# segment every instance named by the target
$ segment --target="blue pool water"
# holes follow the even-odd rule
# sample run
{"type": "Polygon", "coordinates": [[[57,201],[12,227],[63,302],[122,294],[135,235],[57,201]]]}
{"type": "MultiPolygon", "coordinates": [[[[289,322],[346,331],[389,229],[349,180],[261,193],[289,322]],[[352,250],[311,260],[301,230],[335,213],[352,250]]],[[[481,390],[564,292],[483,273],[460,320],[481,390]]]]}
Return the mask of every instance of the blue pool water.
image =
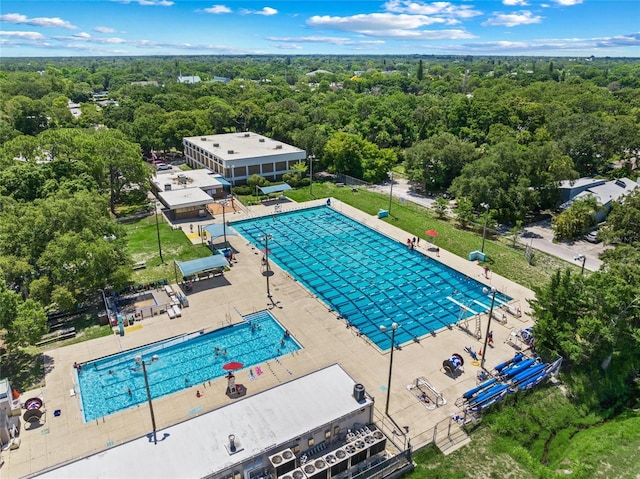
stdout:
{"type": "MultiPolygon", "coordinates": [[[[479,314],[490,309],[490,298],[483,291],[483,284],[376,231],[327,206],[323,206],[254,219],[234,222],[231,227],[260,249],[265,247],[260,238],[267,234],[273,235],[269,242],[269,258],[303,284],[353,326],[383,350],[390,349],[390,331],[382,332],[378,327],[396,322],[401,326],[396,333],[397,345],[435,332],[473,314],[460,304],[479,314]]],[[[512,298],[497,293],[496,299],[507,302],[512,298]]]]}
{"type": "MultiPolygon", "coordinates": [[[[85,421],[90,421],[137,405],[147,401],[147,397],[142,369],[136,362],[135,357],[140,355],[145,362],[152,398],[156,398],[182,390],[188,387],[201,385],[205,382],[226,375],[223,365],[232,361],[241,362],[246,369],[262,362],[302,349],[292,336],[285,337],[285,330],[267,310],[243,317],[242,323],[204,334],[198,332],[177,337],[82,364],[82,368],[78,373],[78,381],[83,412],[85,421]],[[227,352],[216,355],[215,348],[227,352]],[[159,358],[155,361],[150,360],[155,354],[159,358]]],[[[246,383],[245,378],[238,377],[238,382],[246,383]]]]}

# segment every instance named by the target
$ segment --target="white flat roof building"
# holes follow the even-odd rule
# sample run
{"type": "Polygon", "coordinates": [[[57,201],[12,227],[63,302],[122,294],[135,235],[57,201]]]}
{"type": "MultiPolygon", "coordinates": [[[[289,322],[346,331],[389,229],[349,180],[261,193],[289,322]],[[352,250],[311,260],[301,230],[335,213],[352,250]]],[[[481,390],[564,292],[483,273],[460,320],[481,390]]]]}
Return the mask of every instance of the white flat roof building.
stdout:
{"type": "Polygon", "coordinates": [[[225,177],[232,185],[245,183],[248,178],[255,174],[262,176],[271,181],[280,180],[284,174],[291,170],[292,165],[306,159],[306,152],[294,146],[253,133],[247,132],[189,137],[183,138],[184,152],[187,163],[194,168],[207,168],[225,177]]]}
{"type": "MultiPolygon", "coordinates": [[[[300,456],[323,442],[338,444],[340,436],[344,445],[348,430],[359,424],[366,425],[371,423],[373,402],[364,392],[358,400],[355,395],[356,383],[339,365],[333,365],[294,380],[157,432],[157,444],[145,436],[31,477],[48,478],[166,478],[201,478],[205,477],[238,478],[262,477],[263,471],[273,466],[268,457],[287,449],[300,456]],[[230,445],[230,435],[234,436],[235,452],[230,445]]],[[[375,453],[369,453],[368,459],[385,449],[380,441],[375,453]]],[[[327,446],[326,453],[332,448],[327,446]]]]}

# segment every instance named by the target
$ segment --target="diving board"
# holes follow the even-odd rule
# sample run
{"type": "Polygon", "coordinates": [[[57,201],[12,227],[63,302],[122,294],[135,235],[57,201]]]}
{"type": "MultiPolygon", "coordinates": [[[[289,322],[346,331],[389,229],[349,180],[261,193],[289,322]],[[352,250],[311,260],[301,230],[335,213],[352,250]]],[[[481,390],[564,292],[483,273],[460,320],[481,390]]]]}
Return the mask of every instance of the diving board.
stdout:
{"type": "Polygon", "coordinates": [[[477,315],[480,314],[469,307],[458,301],[450,296],[447,296],[447,299],[451,301],[462,309],[473,314],[473,315],[477,315]]]}

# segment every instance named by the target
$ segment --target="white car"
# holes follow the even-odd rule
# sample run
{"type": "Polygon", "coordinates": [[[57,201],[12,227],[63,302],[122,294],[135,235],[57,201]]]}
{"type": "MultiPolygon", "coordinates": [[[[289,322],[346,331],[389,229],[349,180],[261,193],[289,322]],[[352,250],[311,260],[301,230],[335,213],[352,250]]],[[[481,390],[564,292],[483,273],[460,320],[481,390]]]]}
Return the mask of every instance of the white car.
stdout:
{"type": "Polygon", "coordinates": [[[596,231],[592,231],[585,235],[584,239],[589,242],[594,243],[599,243],[600,241],[598,238],[598,232],[596,231]]]}
{"type": "Polygon", "coordinates": [[[170,170],[172,169],[172,165],[162,163],[156,165],[157,170],[170,170]]]}

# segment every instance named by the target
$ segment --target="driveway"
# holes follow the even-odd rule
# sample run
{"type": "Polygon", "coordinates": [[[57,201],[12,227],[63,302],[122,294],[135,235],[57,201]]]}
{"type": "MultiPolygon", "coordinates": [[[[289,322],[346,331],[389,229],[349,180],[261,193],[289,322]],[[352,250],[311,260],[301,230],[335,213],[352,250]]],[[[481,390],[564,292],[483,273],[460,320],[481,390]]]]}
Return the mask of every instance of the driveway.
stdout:
{"type": "MultiPolygon", "coordinates": [[[[574,259],[581,255],[585,256],[584,269],[591,271],[598,271],[603,263],[598,257],[606,248],[603,243],[593,244],[581,239],[573,242],[554,242],[550,220],[526,225],[519,239],[522,244],[529,245],[534,249],[538,250],[582,267],[582,259],[574,259]]],[[[401,200],[409,201],[430,208],[435,198],[426,197],[414,192],[407,179],[394,178],[392,195],[401,200]]],[[[390,194],[390,181],[376,187],[381,193],[390,194]]]]}

